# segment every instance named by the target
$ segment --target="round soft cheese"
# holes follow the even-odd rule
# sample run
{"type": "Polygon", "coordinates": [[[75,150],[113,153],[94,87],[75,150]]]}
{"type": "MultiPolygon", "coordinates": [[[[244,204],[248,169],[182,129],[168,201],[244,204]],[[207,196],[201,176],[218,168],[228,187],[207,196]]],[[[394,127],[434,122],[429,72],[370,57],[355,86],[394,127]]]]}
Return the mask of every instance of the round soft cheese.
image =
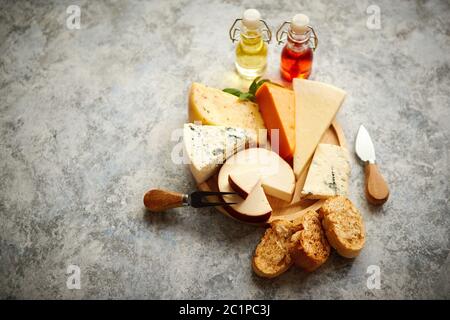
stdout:
{"type": "MultiPolygon", "coordinates": [[[[259,180],[261,180],[261,184],[266,194],[289,202],[295,189],[295,177],[292,169],[287,162],[282,159],[278,154],[270,150],[262,148],[251,148],[240,151],[228,159],[222,167],[219,173],[218,180],[218,187],[221,192],[238,192],[241,196],[246,197],[252,190],[259,180]],[[230,178],[235,188],[230,185],[230,178]]],[[[225,195],[224,200],[232,202],[238,202],[243,201],[241,197],[237,195],[225,195]]]]}

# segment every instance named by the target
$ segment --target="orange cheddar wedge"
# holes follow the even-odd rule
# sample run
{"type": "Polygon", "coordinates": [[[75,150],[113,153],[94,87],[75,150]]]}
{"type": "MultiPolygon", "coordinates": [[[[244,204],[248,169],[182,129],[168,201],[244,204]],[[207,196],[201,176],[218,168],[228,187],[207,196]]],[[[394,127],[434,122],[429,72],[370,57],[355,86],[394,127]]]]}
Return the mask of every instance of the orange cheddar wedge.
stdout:
{"type": "MultiPolygon", "coordinates": [[[[288,162],[292,161],[295,148],[295,101],[294,92],[286,88],[267,82],[260,87],[256,93],[256,100],[266,126],[269,131],[269,137],[272,137],[271,130],[275,129],[279,129],[279,155],[288,162]]],[[[275,143],[271,140],[272,145],[275,143]]]]}

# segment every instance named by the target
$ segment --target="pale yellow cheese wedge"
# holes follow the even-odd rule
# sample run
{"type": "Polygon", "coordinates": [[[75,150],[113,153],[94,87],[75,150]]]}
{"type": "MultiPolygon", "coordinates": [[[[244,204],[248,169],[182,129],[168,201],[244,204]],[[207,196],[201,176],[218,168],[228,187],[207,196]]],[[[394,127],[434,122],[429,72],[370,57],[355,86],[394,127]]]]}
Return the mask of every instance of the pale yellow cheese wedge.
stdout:
{"type": "Polygon", "coordinates": [[[293,79],[293,87],[295,95],[295,104],[296,108],[295,113],[296,122],[295,126],[296,130],[296,145],[293,164],[295,174],[297,179],[313,155],[316,148],[323,134],[328,128],[335,117],[346,96],[346,91],[330,85],[315,81],[300,79],[293,79]]]}
{"type": "Polygon", "coordinates": [[[199,122],[205,125],[216,125],[255,129],[253,130],[266,129],[265,125],[259,110],[258,105],[250,101],[241,101],[235,96],[215,88],[207,87],[199,83],[193,83],[190,90],[189,97],[189,122],[199,122]]]}

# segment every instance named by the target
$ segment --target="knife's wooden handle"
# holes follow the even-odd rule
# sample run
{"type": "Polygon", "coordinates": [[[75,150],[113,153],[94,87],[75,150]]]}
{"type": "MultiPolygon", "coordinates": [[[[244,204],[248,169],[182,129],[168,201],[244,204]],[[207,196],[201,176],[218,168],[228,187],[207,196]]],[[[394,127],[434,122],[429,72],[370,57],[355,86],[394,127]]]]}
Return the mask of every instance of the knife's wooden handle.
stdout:
{"type": "Polygon", "coordinates": [[[380,205],[386,202],[389,196],[389,189],[387,184],[385,180],[379,171],[376,164],[366,163],[365,168],[366,188],[366,197],[369,202],[376,205],[380,205]]]}
{"type": "Polygon", "coordinates": [[[161,212],[173,208],[180,207],[184,205],[184,201],[185,195],[175,192],[157,189],[154,189],[149,191],[145,194],[143,199],[145,207],[150,211],[155,212],[161,212]]]}

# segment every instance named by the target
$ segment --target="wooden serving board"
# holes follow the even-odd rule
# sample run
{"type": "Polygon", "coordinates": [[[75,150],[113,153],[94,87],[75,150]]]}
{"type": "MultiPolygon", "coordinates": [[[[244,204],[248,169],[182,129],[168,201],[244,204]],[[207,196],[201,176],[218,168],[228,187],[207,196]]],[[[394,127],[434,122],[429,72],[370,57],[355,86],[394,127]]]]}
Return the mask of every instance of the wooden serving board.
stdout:
{"type": "MultiPolygon", "coordinates": [[[[296,182],[295,190],[292,201],[288,202],[269,196],[267,197],[272,208],[272,215],[264,224],[270,223],[275,220],[287,220],[291,221],[299,217],[308,210],[318,210],[322,205],[325,200],[310,200],[301,198],[301,191],[305,182],[309,168],[310,162],[301,174],[296,182]]],[[[320,143],[325,143],[339,145],[343,147],[347,146],[343,131],[340,125],[334,120],[331,125],[323,135],[320,143]]],[[[218,173],[197,186],[200,191],[219,191],[217,181],[218,177],[218,173]]],[[[231,217],[226,210],[226,207],[215,207],[221,212],[230,217],[231,217]]],[[[217,197],[211,197],[210,201],[218,201],[217,197]]],[[[247,223],[249,222],[238,220],[247,223]]]]}

